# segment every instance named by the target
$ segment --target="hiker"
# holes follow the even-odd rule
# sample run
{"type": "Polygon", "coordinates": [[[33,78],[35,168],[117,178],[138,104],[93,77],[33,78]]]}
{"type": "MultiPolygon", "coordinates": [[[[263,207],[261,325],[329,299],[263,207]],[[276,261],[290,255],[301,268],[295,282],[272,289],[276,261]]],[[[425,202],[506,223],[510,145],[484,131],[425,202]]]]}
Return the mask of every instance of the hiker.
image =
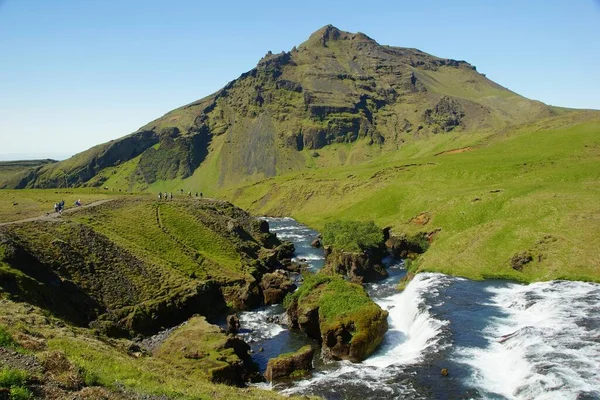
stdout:
{"type": "Polygon", "coordinates": [[[200,193],[200,197],[202,198],[203,197],[203,193],[201,191],[200,193]]]}
{"type": "Polygon", "coordinates": [[[162,192],[159,192],[158,197],[159,200],[163,199],[162,198],[162,192]]]}
{"type": "Polygon", "coordinates": [[[195,192],[195,197],[198,197],[198,192],[195,192]]]}
{"type": "Polygon", "coordinates": [[[171,191],[169,194],[171,200],[172,198],[173,200],[173,195],[171,191]]]}
{"type": "Polygon", "coordinates": [[[55,203],[54,208],[55,213],[58,213],[59,211],[59,207],[58,203],[55,203]]]}
{"type": "Polygon", "coordinates": [[[82,206],[81,205],[81,200],[79,199],[75,201],[75,205],[78,207],[82,206]]]}

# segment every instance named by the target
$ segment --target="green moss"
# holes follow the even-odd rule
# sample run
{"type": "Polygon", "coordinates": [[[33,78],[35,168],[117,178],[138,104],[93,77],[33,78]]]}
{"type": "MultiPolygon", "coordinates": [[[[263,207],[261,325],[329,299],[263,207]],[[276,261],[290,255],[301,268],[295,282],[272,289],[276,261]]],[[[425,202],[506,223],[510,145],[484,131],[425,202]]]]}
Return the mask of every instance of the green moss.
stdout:
{"type": "Polygon", "coordinates": [[[10,388],[14,386],[22,386],[26,384],[29,377],[28,373],[22,370],[7,368],[2,368],[0,371],[0,387],[5,388],[10,388]]]}
{"type": "Polygon", "coordinates": [[[373,221],[347,221],[337,220],[332,222],[326,223],[322,233],[324,244],[332,246],[337,249],[348,251],[362,251],[371,248],[377,248],[383,243],[383,233],[381,228],[377,227],[373,221]]]}
{"type": "Polygon", "coordinates": [[[22,387],[11,387],[10,390],[10,400],[28,400],[34,398],[33,394],[28,388],[22,387]]]}
{"type": "Polygon", "coordinates": [[[11,348],[15,349],[20,347],[15,341],[8,331],[6,329],[4,326],[0,325],[0,347],[11,348]]]}

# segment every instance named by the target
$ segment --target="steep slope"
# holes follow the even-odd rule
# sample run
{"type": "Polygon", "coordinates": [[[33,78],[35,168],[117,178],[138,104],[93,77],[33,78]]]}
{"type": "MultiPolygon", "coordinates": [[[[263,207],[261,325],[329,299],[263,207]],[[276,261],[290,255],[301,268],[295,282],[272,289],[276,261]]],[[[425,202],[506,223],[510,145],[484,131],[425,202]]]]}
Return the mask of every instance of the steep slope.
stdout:
{"type": "Polygon", "coordinates": [[[21,187],[55,187],[66,181],[71,185],[105,185],[123,188],[168,188],[219,187],[264,178],[317,165],[330,166],[361,163],[373,157],[397,150],[407,143],[437,134],[452,132],[459,134],[497,130],[507,126],[551,116],[559,111],[540,103],[526,99],[492,82],[466,62],[438,58],[414,49],[382,46],[364,34],[343,32],[329,25],[312,34],[306,42],[288,52],[266,55],[255,68],[231,82],[213,95],[175,110],[141,128],[134,134],[93,148],[62,162],[44,167],[21,183],[21,187]],[[339,152],[340,143],[353,145],[339,152]]]}

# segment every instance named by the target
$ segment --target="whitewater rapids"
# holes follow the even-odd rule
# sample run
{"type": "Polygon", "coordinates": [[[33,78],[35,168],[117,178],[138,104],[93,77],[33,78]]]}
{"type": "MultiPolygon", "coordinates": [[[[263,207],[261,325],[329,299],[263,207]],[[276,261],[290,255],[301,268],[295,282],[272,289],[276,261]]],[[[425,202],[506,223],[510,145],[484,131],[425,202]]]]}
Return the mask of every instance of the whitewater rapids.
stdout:
{"type": "MultiPolygon", "coordinates": [[[[592,283],[557,281],[525,285],[503,281],[475,281],[434,273],[419,273],[401,293],[395,287],[405,272],[402,262],[387,259],[390,276],[387,280],[366,286],[370,297],[389,313],[389,329],[379,350],[362,363],[315,361],[316,370],[310,378],[273,387],[287,394],[302,394],[317,395],[329,399],[426,399],[465,398],[498,399],[600,399],[600,285],[592,283]],[[441,376],[441,368],[448,368],[449,376],[441,376]]],[[[295,350],[307,342],[306,338],[268,321],[268,317],[283,312],[282,308],[272,307],[241,315],[242,322],[253,342],[253,348],[264,347],[266,353],[254,354],[263,369],[268,359],[282,352],[295,350]]],[[[297,258],[306,260],[314,271],[320,269],[324,263],[322,250],[311,248],[310,243],[318,234],[290,218],[280,219],[269,218],[272,229],[280,238],[293,241],[297,250],[297,258]]]]}

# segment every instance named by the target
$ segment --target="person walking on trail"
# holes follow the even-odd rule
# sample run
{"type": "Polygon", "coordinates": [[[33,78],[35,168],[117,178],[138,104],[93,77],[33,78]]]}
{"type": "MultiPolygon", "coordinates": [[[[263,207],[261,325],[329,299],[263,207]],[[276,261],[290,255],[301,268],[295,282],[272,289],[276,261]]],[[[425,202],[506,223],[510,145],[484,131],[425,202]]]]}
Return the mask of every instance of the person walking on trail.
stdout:
{"type": "Polygon", "coordinates": [[[203,197],[203,193],[201,191],[200,193],[200,197],[202,198],[203,197]]]}
{"type": "Polygon", "coordinates": [[[171,191],[169,194],[171,200],[172,198],[173,200],[173,195],[171,191]]]}
{"type": "Polygon", "coordinates": [[[54,206],[55,213],[58,213],[59,211],[59,204],[57,203],[55,203],[54,206]]]}
{"type": "Polygon", "coordinates": [[[82,206],[81,205],[81,200],[79,199],[75,201],[75,205],[78,207],[82,206]]]}
{"type": "Polygon", "coordinates": [[[162,192],[159,192],[158,197],[159,200],[163,199],[162,198],[162,192]]]}

